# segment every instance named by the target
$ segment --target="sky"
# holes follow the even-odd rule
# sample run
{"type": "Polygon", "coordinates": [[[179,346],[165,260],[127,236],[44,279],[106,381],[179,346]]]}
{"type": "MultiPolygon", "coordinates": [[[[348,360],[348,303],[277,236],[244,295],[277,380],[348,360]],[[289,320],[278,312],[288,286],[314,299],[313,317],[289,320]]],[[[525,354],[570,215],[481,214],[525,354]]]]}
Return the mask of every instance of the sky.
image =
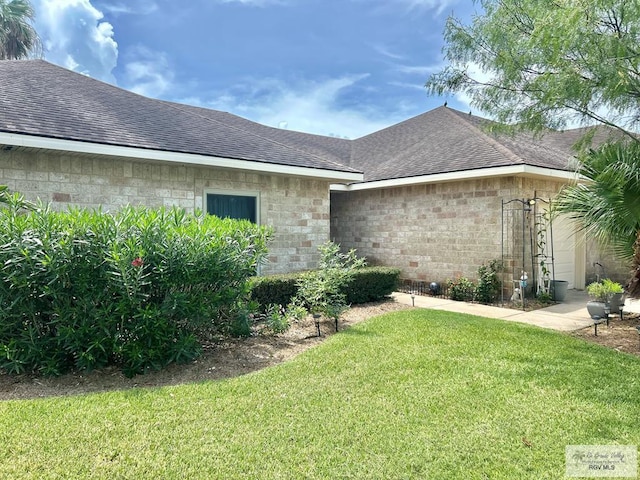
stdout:
{"type": "Polygon", "coordinates": [[[35,27],[43,42],[44,60],[149,97],[226,111],[269,126],[323,135],[357,138],[433,109],[447,101],[451,107],[466,111],[471,110],[464,97],[439,98],[428,96],[424,85],[429,75],[446,66],[442,53],[444,24],[450,14],[467,22],[476,8],[471,0],[182,0],[31,0],[36,12],[35,27]]]}

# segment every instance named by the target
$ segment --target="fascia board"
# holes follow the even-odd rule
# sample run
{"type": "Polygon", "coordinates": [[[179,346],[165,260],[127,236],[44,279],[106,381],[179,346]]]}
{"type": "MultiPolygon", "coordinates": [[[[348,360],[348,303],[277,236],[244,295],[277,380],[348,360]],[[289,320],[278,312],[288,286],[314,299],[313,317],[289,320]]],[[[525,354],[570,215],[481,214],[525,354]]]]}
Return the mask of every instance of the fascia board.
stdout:
{"type": "Polygon", "coordinates": [[[572,182],[574,182],[579,178],[575,172],[565,171],[539,167],[524,165],[515,165],[511,166],[498,167],[428,175],[376,181],[358,183],[354,183],[347,185],[331,185],[331,191],[356,191],[398,187],[427,184],[469,180],[481,178],[508,176],[522,176],[544,178],[572,182]]]}

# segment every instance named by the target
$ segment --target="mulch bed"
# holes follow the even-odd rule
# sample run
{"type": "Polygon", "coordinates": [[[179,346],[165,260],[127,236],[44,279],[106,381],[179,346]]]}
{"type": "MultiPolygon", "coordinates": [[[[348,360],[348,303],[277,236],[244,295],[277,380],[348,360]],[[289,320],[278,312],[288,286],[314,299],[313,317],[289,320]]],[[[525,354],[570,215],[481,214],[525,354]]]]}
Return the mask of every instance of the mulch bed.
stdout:
{"type": "Polygon", "coordinates": [[[640,314],[625,314],[622,320],[618,317],[611,317],[608,327],[605,323],[598,325],[596,337],[594,327],[588,327],[572,333],[573,336],[614,349],[618,351],[640,356],[640,334],[636,327],[640,325],[640,314]]]}

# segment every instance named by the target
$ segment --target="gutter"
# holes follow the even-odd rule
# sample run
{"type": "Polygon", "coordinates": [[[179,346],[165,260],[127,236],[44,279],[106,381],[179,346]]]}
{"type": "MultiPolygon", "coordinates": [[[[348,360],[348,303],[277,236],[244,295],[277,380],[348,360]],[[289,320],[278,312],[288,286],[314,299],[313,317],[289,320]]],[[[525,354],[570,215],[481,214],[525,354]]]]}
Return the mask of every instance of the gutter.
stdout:
{"type": "Polygon", "coordinates": [[[573,182],[579,181],[576,172],[524,165],[510,165],[512,166],[497,167],[418,176],[356,183],[346,185],[332,184],[330,190],[336,192],[344,192],[359,191],[438,183],[469,180],[492,177],[513,176],[520,176],[549,179],[558,181],[573,182]]]}
{"type": "Polygon", "coordinates": [[[362,173],[348,172],[318,168],[294,166],[255,161],[234,159],[222,157],[139,148],[51,138],[3,132],[0,132],[0,145],[5,145],[103,156],[112,156],[128,158],[139,160],[153,160],[174,163],[223,168],[239,170],[313,178],[345,183],[362,181],[364,177],[362,173]]]}

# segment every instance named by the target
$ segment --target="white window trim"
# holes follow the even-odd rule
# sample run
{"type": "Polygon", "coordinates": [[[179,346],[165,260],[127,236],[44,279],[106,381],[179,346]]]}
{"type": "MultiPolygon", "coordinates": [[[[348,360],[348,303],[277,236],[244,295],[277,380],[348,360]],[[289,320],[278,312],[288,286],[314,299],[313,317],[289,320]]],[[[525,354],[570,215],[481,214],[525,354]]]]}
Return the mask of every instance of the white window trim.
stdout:
{"type": "Polygon", "coordinates": [[[205,189],[204,191],[202,208],[203,212],[207,213],[207,196],[210,194],[217,195],[240,196],[247,197],[251,197],[256,199],[256,224],[261,226],[261,198],[260,191],[242,190],[209,189],[205,189]]]}

